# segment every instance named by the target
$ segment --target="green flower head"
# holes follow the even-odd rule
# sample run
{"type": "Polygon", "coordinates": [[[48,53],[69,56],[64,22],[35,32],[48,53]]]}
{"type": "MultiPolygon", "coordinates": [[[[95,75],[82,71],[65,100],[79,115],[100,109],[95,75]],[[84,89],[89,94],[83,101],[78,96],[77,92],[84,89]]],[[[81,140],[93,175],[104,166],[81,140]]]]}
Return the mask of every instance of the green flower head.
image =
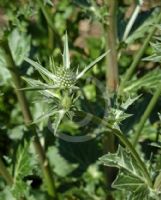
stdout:
{"type": "Polygon", "coordinates": [[[44,81],[36,80],[29,78],[24,78],[24,80],[32,87],[24,88],[24,90],[37,90],[46,98],[51,100],[53,106],[54,103],[54,107],[47,113],[39,118],[39,120],[41,120],[47,117],[49,117],[53,115],[61,114],[61,118],[63,117],[61,113],[66,114],[70,115],[70,111],[73,106],[74,101],[78,98],[74,98],[74,91],[78,89],[79,89],[76,85],[78,80],[89,70],[107,54],[107,52],[103,54],[88,65],[80,72],[78,72],[78,69],[72,70],[70,64],[70,58],[68,45],[68,41],[67,32],[65,35],[64,47],[63,56],[63,65],[61,66],[56,66],[52,57],[50,58],[49,63],[51,71],[48,70],[39,64],[39,63],[32,60],[28,58],[25,59],[25,61],[32,65],[40,74],[42,77],[44,81]]]}

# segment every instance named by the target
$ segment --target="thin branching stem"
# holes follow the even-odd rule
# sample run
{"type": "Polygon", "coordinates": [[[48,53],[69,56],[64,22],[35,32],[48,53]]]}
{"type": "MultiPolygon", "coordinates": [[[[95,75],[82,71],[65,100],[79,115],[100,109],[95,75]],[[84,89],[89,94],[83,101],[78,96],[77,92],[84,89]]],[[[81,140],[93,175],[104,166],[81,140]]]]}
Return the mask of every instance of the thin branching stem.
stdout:
{"type": "Polygon", "coordinates": [[[48,25],[48,36],[49,40],[48,41],[48,45],[49,49],[53,50],[51,49],[53,49],[54,37],[55,28],[50,15],[43,2],[41,1],[43,0],[37,0],[38,5],[39,5],[44,16],[48,25]]]}
{"type": "Polygon", "coordinates": [[[15,90],[23,115],[25,124],[33,133],[34,139],[33,141],[34,147],[38,156],[40,163],[44,176],[45,179],[44,180],[48,190],[49,195],[53,198],[56,199],[56,192],[54,180],[50,166],[48,160],[46,156],[43,148],[39,140],[39,138],[37,134],[36,127],[34,126],[29,126],[29,125],[32,121],[32,117],[27,100],[25,94],[23,90],[20,90],[22,86],[21,83],[21,79],[18,71],[17,70],[16,66],[11,53],[7,40],[5,40],[1,45],[4,51],[4,56],[9,70],[10,70],[14,84],[15,88],[15,90]]]}
{"type": "Polygon", "coordinates": [[[53,18],[52,20],[52,15],[47,8],[42,0],[36,0],[44,16],[47,23],[48,29],[49,40],[48,42],[48,46],[52,51],[52,49],[54,46],[54,42],[58,41],[60,46],[62,47],[62,45],[60,37],[54,25],[53,18]]]}
{"type": "Polygon", "coordinates": [[[87,113],[83,111],[79,111],[77,112],[78,116],[87,116],[88,114],[89,118],[91,118],[93,122],[104,126],[108,129],[107,133],[109,134],[109,133],[113,134],[117,137],[119,138],[119,139],[131,153],[134,159],[135,159],[139,166],[142,171],[142,172],[146,179],[147,183],[150,186],[148,187],[152,187],[153,185],[150,175],[147,169],[145,164],[144,163],[141,159],[140,157],[133,146],[130,142],[124,135],[120,130],[114,128],[104,119],[102,119],[90,113],[87,113]]]}
{"type": "Polygon", "coordinates": [[[160,84],[157,89],[149,103],[143,115],[142,116],[140,121],[137,127],[134,137],[133,142],[133,143],[134,148],[137,144],[142,132],[142,130],[146,121],[150,115],[156,104],[161,94],[161,84],[160,84]]]}
{"type": "Polygon", "coordinates": [[[53,50],[54,38],[53,39],[54,34],[52,29],[48,26],[48,48],[51,50],[53,50]]]}
{"type": "Polygon", "coordinates": [[[149,44],[149,42],[151,39],[153,35],[157,29],[157,26],[154,25],[158,24],[161,20],[161,12],[156,18],[155,24],[152,26],[149,32],[149,33],[144,41],[144,42],[142,46],[136,54],[132,63],[125,74],[119,88],[119,94],[121,95],[125,86],[126,82],[130,79],[138,65],[145,51],[149,44]]]}
{"type": "Polygon", "coordinates": [[[1,158],[0,159],[0,174],[5,180],[8,185],[12,186],[13,182],[13,178],[12,177],[6,168],[6,167],[3,162],[1,158]]]}
{"type": "Polygon", "coordinates": [[[47,9],[42,0],[37,0],[38,5],[39,5],[42,12],[46,20],[48,27],[48,39],[49,39],[48,41],[48,45],[49,49],[53,50],[54,42],[54,34],[56,33],[54,25],[50,14],[47,9]]]}
{"type": "Polygon", "coordinates": [[[37,0],[37,2],[40,7],[47,22],[50,27],[54,32],[55,30],[55,28],[50,15],[44,4],[42,0],[37,0]]]}

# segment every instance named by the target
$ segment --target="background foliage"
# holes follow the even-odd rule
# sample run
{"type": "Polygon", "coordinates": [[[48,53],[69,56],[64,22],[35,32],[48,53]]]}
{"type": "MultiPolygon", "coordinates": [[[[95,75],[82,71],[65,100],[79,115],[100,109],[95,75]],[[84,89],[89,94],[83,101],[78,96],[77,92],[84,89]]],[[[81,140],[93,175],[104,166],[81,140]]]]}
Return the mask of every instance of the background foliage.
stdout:
{"type": "MultiPolygon", "coordinates": [[[[116,45],[118,70],[120,83],[123,82],[126,73],[135,59],[137,53],[142,47],[144,42],[152,27],[156,29],[140,59],[135,70],[130,79],[126,81],[120,95],[118,90],[112,92],[106,91],[108,74],[106,77],[107,65],[106,59],[102,59],[87,73],[81,78],[78,85],[80,89],[76,103],[76,107],[109,122],[113,129],[119,130],[129,141],[133,141],[140,126],[139,139],[133,147],[138,153],[145,164],[154,186],[149,188],[145,175],[136,160],[126,147],[120,146],[121,142],[117,137],[114,142],[114,150],[109,153],[112,141],[108,134],[105,126],[93,120],[86,126],[80,128],[77,122],[82,118],[75,113],[73,121],[66,117],[59,126],[59,131],[71,136],[92,135],[98,135],[93,139],[85,142],[75,143],[64,141],[57,137],[48,129],[48,119],[36,123],[36,130],[50,164],[56,188],[57,197],[53,198],[49,193],[45,183],[43,174],[39,166],[38,156],[35,152],[33,142],[34,138],[32,130],[25,126],[20,107],[14,89],[15,85],[6,61],[4,48],[0,48],[0,155],[4,164],[13,178],[12,186],[7,185],[4,178],[0,175],[0,199],[8,200],[23,199],[34,200],[39,199],[86,200],[101,200],[120,199],[136,200],[143,199],[147,200],[160,199],[161,195],[161,179],[159,174],[161,167],[161,142],[160,138],[161,130],[161,122],[158,114],[161,110],[159,93],[151,112],[144,117],[150,101],[158,88],[161,88],[160,50],[161,44],[160,35],[161,26],[160,21],[155,22],[160,12],[160,1],[145,1],[121,0],[117,8],[117,47],[116,45]],[[140,6],[138,14],[128,35],[123,35],[132,16],[134,6],[140,6]],[[139,124],[145,121],[143,128],[139,124]],[[105,167],[101,164],[112,167],[105,167]]],[[[29,0],[0,1],[0,36],[2,41],[7,38],[11,55],[20,76],[43,81],[34,67],[24,60],[28,57],[43,64],[41,65],[49,70],[49,56],[54,57],[56,67],[61,65],[65,33],[67,30],[72,68],[81,70],[107,50],[106,26],[108,22],[109,11],[108,6],[109,1],[77,0],[70,1],[64,0],[60,1],[40,0],[33,1],[29,0]]],[[[34,91],[25,91],[33,117],[33,122],[51,108],[38,92],[34,91]]],[[[22,78],[22,87],[28,87],[26,83],[22,78]]]]}

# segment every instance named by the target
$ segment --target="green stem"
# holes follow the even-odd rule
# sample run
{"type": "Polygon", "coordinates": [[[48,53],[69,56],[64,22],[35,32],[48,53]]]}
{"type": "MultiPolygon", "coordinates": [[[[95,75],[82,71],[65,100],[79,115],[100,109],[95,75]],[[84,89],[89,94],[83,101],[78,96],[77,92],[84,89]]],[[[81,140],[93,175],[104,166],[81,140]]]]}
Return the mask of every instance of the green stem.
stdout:
{"type": "Polygon", "coordinates": [[[9,69],[12,76],[13,81],[15,86],[15,91],[24,117],[24,121],[27,127],[28,125],[31,132],[32,131],[35,136],[33,141],[34,147],[38,156],[40,163],[44,176],[48,191],[49,194],[52,198],[57,199],[56,196],[56,191],[51,169],[47,158],[45,154],[44,150],[40,142],[36,131],[36,127],[34,126],[29,126],[29,125],[32,121],[32,117],[27,100],[25,94],[23,90],[19,90],[21,89],[21,81],[20,76],[18,72],[14,61],[8,44],[8,41],[4,41],[1,45],[4,51],[4,55],[8,68],[9,69]]]}
{"type": "Polygon", "coordinates": [[[12,176],[11,176],[6,168],[6,167],[3,162],[1,158],[0,159],[0,173],[5,180],[8,185],[12,186],[13,182],[13,180],[12,176]]]}
{"type": "Polygon", "coordinates": [[[54,40],[53,35],[53,31],[48,25],[48,48],[51,50],[53,50],[53,46],[54,40]]]}
{"type": "Polygon", "coordinates": [[[54,32],[56,37],[57,37],[56,31],[52,20],[51,16],[48,11],[46,7],[42,1],[43,0],[37,0],[37,2],[39,5],[45,18],[48,25],[48,36],[49,40],[48,41],[48,45],[49,49],[53,50],[51,49],[53,49],[54,36],[54,32]]]}
{"type": "MultiPolygon", "coordinates": [[[[115,93],[118,87],[119,82],[118,73],[117,53],[117,16],[118,4],[118,0],[107,1],[107,0],[104,2],[107,4],[107,8],[109,13],[107,19],[107,20],[104,24],[104,33],[106,44],[106,51],[110,51],[109,52],[106,56],[106,66],[107,64],[106,73],[106,87],[108,91],[112,94],[115,93]]],[[[104,152],[115,152],[115,135],[110,133],[104,137],[103,140],[103,146],[104,152]]],[[[116,174],[116,173],[115,169],[111,168],[106,168],[105,171],[105,181],[106,181],[109,188],[110,188],[111,184],[113,181],[116,174]]],[[[110,193],[107,197],[108,200],[113,199],[110,193]]]]}
{"type": "Polygon", "coordinates": [[[37,0],[37,2],[40,7],[47,22],[50,27],[54,32],[55,30],[55,28],[50,15],[43,2],[41,1],[43,0],[37,0]]]}
{"type": "Polygon", "coordinates": [[[138,52],[136,54],[132,63],[128,69],[120,85],[119,90],[119,94],[121,95],[123,91],[125,85],[128,80],[130,80],[131,77],[136,68],[140,61],[140,60],[142,57],[145,51],[148,46],[149,42],[151,39],[153,35],[157,29],[157,26],[154,25],[158,24],[161,20],[161,12],[157,17],[155,23],[151,28],[149,33],[144,41],[144,42],[142,46],[138,52]]]}
{"type": "Polygon", "coordinates": [[[58,42],[60,47],[62,47],[62,44],[61,39],[58,32],[57,31],[52,20],[52,17],[46,6],[44,4],[42,0],[37,0],[38,5],[39,5],[42,12],[45,18],[48,25],[49,42],[51,44],[48,44],[50,49],[51,48],[54,46],[53,43],[58,42]]]}
{"type": "MultiPolygon", "coordinates": [[[[116,50],[117,42],[117,16],[118,0],[115,0],[111,1],[106,1],[109,12],[109,14],[107,20],[108,23],[104,24],[105,35],[106,45],[106,50],[109,51],[110,51],[106,56],[107,67],[106,80],[106,86],[109,92],[113,93],[114,91],[115,93],[118,86],[118,73],[117,54],[117,48],[116,50]]],[[[115,145],[114,143],[115,139],[113,134],[109,134],[108,137],[108,139],[105,138],[106,142],[104,142],[105,150],[108,146],[108,151],[113,152],[115,151],[115,145]]]]}
{"type": "Polygon", "coordinates": [[[134,136],[133,142],[133,146],[135,147],[140,137],[141,133],[142,130],[146,121],[151,113],[157,102],[161,94],[161,85],[159,85],[158,88],[154,94],[143,115],[142,116],[140,121],[137,127],[137,129],[134,136]]]}
{"type": "Polygon", "coordinates": [[[118,4],[118,0],[114,0],[112,1],[107,1],[107,5],[109,10],[109,14],[107,20],[108,23],[104,24],[105,36],[106,44],[106,48],[108,52],[110,50],[106,57],[107,63],[107,76],[106,74],[107,80],[107,87],[110,92],[115,92],[118,86],[118,73],[117,54],[117,16],[118,4]]]}
{"type": "Polygon", "coordinates": [[[140,167],[141,170],[147,181],[147,183],[151,188],[153,185],[153,184],[147,169],[144,163],[141,159],[133,146],[129,141],[123,134],[120,130],[114,128],[105,120],[93,115],[89,113],[87,113],[83,111],[77,111],[78,116],[82,116],[83,117],[88,115],[90,119],[91,117],[93,121],[98,124],[101,125],[105,126],[108,130],[108,133],[114,134],[115,136],[119,138],[119,139],[125,146],[126,147],[128,148],[131,153],[133,157],[136,161],[140,167]]]}

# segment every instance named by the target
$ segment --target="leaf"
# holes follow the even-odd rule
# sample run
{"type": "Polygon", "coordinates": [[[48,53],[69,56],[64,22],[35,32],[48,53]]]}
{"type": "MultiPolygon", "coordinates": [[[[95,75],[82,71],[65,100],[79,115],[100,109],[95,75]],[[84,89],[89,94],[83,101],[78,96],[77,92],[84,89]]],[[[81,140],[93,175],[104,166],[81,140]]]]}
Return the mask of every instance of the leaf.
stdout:
{"type": "Polygon", "coordinates": [[[139,95],[133,98],[129,97],[125,102],[121,104],[121,107],[125,110],[137,100],[139,99],[141,95],[139,95]]]}
{"type": "Polygon", "coordinates": [[[147,189],[146,183],[142,181],[142,180],[128,172],[127,170],[121,169],[119,172],[118,176],[117,177],[113,183],[112,185],[113,187],[121,190],[125,190],[125,189],[129,191],[134,192],[138,191],[140,188],[145,189],[143,188],[147,189]]]}
{"type": "Polygon", "coordinates": [[[70,57],[69,53],[68,40],[67,32],[66,31],[65,38],[64,46],[63,59],[63,67],[69,69],[70,67],[70,57]]]}
{"type": "Polygon", "coordinates": [[[124,90],[124,92],[128,93],[132,93],[132,92],[134,93],[138,91],[139,89],[144,88],[148,90],[148,91],[150,90],[157,89],[155,88],[159,86],[157,85],[161,83],[161,71],[160,69],[156,69],[156,70],[151,71],[147,73],[147,74],[140,78],[139,79],[131,80],[127,83],[127,85],[124,90]]]}
{"type": "Polygon", "coordinates": [[[158,14],[159,13],[154,10],[150,17],[147,18],[145,22],[141,23],[141,25],[133,32],[129,36],[126,40],[125,42],[128,44],[130,44],[135,43],[133,42],[139,39],[144,37],[146,32],[147,34],[151,29],[152,25],[154,24],[156,20],[156,17],[158,14]]]}
{"type": "Polygon", "coordinates": [[[24,58],[28,56],[29,54],[31,41],[31,37],[25,33],[24,32],[20,32],[17,28],[15,29],[11,32],[11,33],[8,38],[9,43],[9,47],[10,47],[13,58],[16,64],[16,65],[20,66],[24,59],[24,58]]]}
{"type": "Polygon", "coordinates": [[[155,43],[150,42],[152,43],[150,43],[152,50],[153,54],[152,52],[152,55],[149,56],[144,58],[143,61],[148,61],[157,62],[161,62],[161,54],[160,56],[161,52],[161,41],[160,37],[155,37],[155,43]]]}
{"type": "Polygon", "coordinates": [[[0,50],[0,85],[7,84],[8,84],[9,80],[10,78],[11,80],[11,75],[8,69],[7,68],[7,64],[5,59],[4,52],[1,48],[0,50]]]}
{"type": "Polygon", "coordinates": [[[129,195],[128,200],[158,200],[155,198],[151,198],[150,195],[150,190],[147,189],[149,188],[142,186],[139,188],[138,189],[138,190],[134,192],[131,192],[129,195]]]}
{"type": "Polygon", "coordinates": [[[68,175],[78,167],[78,164],[73,164],[69,163],[66,159],[61,156],[57,148],[53,146],[49,148],[47,152],[47,155],[52,166],[53,166],[54,172],[58,175],[62,177],[66,177],[68,175]]]}
{"type": "Polygon", "coordinates": [[[111,153],[108,154],[100,158],[100,161],[105,165],[119,168],[124,169],[136,176],[138,176],[140,179],[141,174],[142,175],[141,171],[136,162],[133,158],[130,153],[127,152],[124,148],[119,145],[117,152],[113,154],[111,153]]]}
{"type": "Polygon", "coordinates": [[[124,110],[116,109],[111,108],[109,114],[109,118],[108,116],[109,121],[114,122],[113,126],[114,125],[118,125],[119,124],[124,120],[132,116],[132,114],[125,113],[124,110]]]}
{"type": "Polygon", "coordinates": [[[56,76],[49,71],[43,67],[38,63],[28,58],[25,58],[25,61],[32,65],[32,66],[40,72],[40,75],[42,73],[43,74],[50,79],[54,81],[56,80],[56,76]]]}
{"type": "Polygon", "coordinates": [[[15,170],[14,168],[13,182],[14,182],[12,187],[11,189],[14,196],[18,199],[22,196],[23,196],[27,193],[29,185],[23,180],[25,176],[31,175],[33,167],[34,167],[34,163],[30,154],[28,150],[29,148],[29,143],[25,142],[24,145],[25,146],[20,146],[17,151],[16,157],[15,170]]]}
{"type": "Polygon", "coordinates": [[[91,66],[92,67],[104,57],[110,52],[108,51],[106,52],[100,56],[87,66],[85,68],[82,72],[77,75],[76,79],[78,79],[82,77],[89,69],[90,71],[91,66]]]}
{"type": "Polygon", "coordinates": [[[136,199],[139,195],[139,198],[137,199],[142,199],[140,198],[141,196],[143,200],[144,198],[144,197],[149,195],[150,193],[150,189],[146,182],[146,181],[142,173],[140,168],[130,153],[126,151],[123,147],[119,146],[117,152],[113,154],[112,153],[108,153],[108,154],[100,158],[101,163],[108,166],[120,168],[119,169],[118,175],[112,184],[113,188],[119,189],[120,190],[124,190],[126,191],[126,195],[134,195],[132,196],[134,197],[129,200],[136,199]]]}
{"type": "Polygon", "coordinates": [[[9,200],[16,200],[16,197],[15,199],[11,192],[9,186],[5,186],[4,190],[2,191],[1,189],[0,195],[0,199],[9,200]]]}
{"type": "Polygon", "coordinates": [[[126,113],[127,108],[135,102],[141,95],[138,96],[133,98],[129,97],[126,101],[121,103],[120,105],[120,103],[116,101],[116,108],[114,107],[113,109],[112,106],[109,110],[108,120],[114,125],[112,126],[118,127],[119,124],[124,120],[132,116],[132,114],[130,114],[126,113]]]}

